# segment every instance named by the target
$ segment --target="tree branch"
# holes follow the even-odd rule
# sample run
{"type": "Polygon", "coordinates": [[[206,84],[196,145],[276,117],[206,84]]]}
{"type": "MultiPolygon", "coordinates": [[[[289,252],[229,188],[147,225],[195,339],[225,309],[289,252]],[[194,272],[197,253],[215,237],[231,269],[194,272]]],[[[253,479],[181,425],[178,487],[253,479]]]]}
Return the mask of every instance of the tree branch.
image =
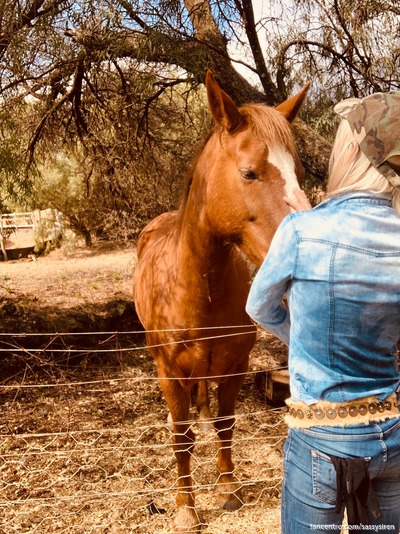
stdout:
{"type": "MultiPolygon", "coordinates": [[[[203,0],[186,0],[186,4],[189,9],[196,32],[196,37],[184,40],[158,32],[153,31],[149,34],[131,31],[113,32],[112,36],[98,40],[96,36],[77,30],[70,30],[66,33],[77,43],[87,48],[93,59],[96,51],[101,52],[106,49],[109,57],[116,58],[132,58],[144,61],[176,65],[191,73],[195,80],[200,83],[204,83],[207,68],[212,68],[222,88],[233,98],[237,105],[241,105],[247,102],[264,102],[274,106],[285,99],[280,95],[267,96],[249,84],[233,67],[226,49],[226,45],[213,19],[211,13],[206,7],[203,0]]],[[[320,181],[325,181],[329,155],[329,146],[325,140],[304,123],[298,119],[295,131],[299,137],[300,153],[306,170],[320,181]],[[308,149],[313,156],[307,157],[308,149]]]]}
{"type": "Polygon", "coordinates": [[[44,9],[40,9],[47,0],[33,0],[24,12],[20,13],[20,16],[15,18],[12,24],[11,24],[7,33],[0,33],[0,57],[2,57],[10,44],[13,38],[15,38],[15,34],[25,27],[30,26],[34,20],[44,16],[55,9],[61,4],[61,0],[56,0],[44,9]]]}
{"type": "Polygon", "coordinates": [[[235,0],[235,3],[244,23],[246,33],[254,59],[256,67],[256,71],[261,81],[268,103],[272,105],[277,103],[282,97],[272,79],[266,65],[258,37],[254,15],[252,0],[242,0],[242,4],[240,4],[240,0],[235,0]]]}
{"type": "MultiPolygon", "coordinates": [[[[321,42],[302,39],[296,39],[286,44],[282,49],[279,55],[278,62],[278,68],[282,69],[286,59],[286,55],[289,49],[294,46],[298,45],[302,46],[306,48],[310,46],[314,46],[326,52],[336,59],[340,61],[345,64],[348,68],[350,72],[353,71],[361,76],[365,77],[365,73],[352,62],[343,54],[338,52],[331,47],[321,42]]],[[[382,90],[378,84],[369,80],[375,91],[380,91],[382,90]]]]}
{"type": "Polygon", "coordinates": [[[70,99],[71,95],[71,91],[63,95],[63,97],[56,101],[54,105],[44,114],[28,144],[27,153],[29,154],[28,163],[28,168],[32,165],[34,158],[34,153],[36,145],[38,142],[45,127],[46,123],[55,111],[61,107],[64,103],[70,99]]]}

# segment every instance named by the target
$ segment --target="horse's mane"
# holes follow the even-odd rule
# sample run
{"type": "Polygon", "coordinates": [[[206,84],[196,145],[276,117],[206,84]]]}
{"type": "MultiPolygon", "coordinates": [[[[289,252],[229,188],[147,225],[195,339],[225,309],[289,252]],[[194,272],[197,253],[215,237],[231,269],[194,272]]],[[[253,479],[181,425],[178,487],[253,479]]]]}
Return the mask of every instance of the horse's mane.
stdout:
{"type": "Polygon", "coordinates": [[[211,129],[208,133],[199,143],[196,150],[195,154],[190,163],[186,172],[184,180],[183,190],[179,204],[179,211],[183,211],[186,204],[187,199],[189,195],[190,189],[192,183],[194,170],[201,155],[205,146],[215,130],[211,129]]]}
{"type": "Polygon", "coordinates": [[[246,104],[239,108],[240,112],[246,117],[248,123],[257,137],[267,143],[279,143],[287,147],[292,153],[296,153],[296,148],[290,124],[286,119],[283,114],[275,109],[264,104],[254,103],[250,104],[246,104]]]}
{"type": "MultiPolygon", "coordinates": [[[[257,138],[263,141],[267,144],[274,143],[278,143],[284,145],[293,155],[296,154],[296,147],[292,133],[291,127],[284,115],[272,107],[261,103],[249,103],[238,108],[242,115],[246,117],[247,123],[253,131],[257,138]]],[[[187,170],[184,182],[184,187],[179,207],[181,212],[184,210],[189,193],[193,177],[193,173],[203,149],[213,133],[220,133],[224,130],[217,126],[210,130],[207,136],[200,142],[195,155],[192,160],[187,170]]]]}

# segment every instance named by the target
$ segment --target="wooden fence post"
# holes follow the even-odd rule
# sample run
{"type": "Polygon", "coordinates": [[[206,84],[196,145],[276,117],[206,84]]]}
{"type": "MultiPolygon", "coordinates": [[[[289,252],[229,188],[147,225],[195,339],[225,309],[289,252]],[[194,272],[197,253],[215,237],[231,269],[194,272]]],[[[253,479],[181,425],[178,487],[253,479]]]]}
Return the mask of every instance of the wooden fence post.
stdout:
{"type": "Polygon", "coordinates": [[[8,258],[5,246],[5,242],[7,238],[4,234],[3,229],[3,219],[1,214],[0,217],[0,246],[3,256],[3,261],[8,261],[8,258]]]}

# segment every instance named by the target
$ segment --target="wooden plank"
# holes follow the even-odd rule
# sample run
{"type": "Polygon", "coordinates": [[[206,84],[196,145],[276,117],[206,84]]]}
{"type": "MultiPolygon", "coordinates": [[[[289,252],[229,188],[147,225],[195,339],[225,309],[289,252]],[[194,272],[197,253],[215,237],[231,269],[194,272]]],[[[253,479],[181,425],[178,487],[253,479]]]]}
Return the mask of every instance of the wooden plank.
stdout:
{"type": "Polygon", "coordinates": [[[264,398],[265,401],[274,404],[284,404],[284,401],[290,396],[289,383],[289,373],[287,369],[279,370],[263,371],[256,374],[255,381],[256,387],[264,398]]]}

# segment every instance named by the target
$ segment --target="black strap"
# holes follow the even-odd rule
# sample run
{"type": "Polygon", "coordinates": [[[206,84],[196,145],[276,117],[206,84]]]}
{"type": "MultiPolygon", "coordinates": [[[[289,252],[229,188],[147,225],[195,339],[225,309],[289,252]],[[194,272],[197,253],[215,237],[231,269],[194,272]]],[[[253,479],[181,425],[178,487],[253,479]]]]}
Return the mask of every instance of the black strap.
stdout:
{"type": "Polygon", "coordinates": [[[363,458],[341,458],[334,456],[330,456],[332,462],[336,470],[337,490],[335,512],[340,513],[344,505],[347,510],[347,515],[348,525],[369,525],[368,513],[372,514],[374,518],[378,519],[382,516],[377,498],[371,483],[367,466],[367,461],[363,458]]]}

